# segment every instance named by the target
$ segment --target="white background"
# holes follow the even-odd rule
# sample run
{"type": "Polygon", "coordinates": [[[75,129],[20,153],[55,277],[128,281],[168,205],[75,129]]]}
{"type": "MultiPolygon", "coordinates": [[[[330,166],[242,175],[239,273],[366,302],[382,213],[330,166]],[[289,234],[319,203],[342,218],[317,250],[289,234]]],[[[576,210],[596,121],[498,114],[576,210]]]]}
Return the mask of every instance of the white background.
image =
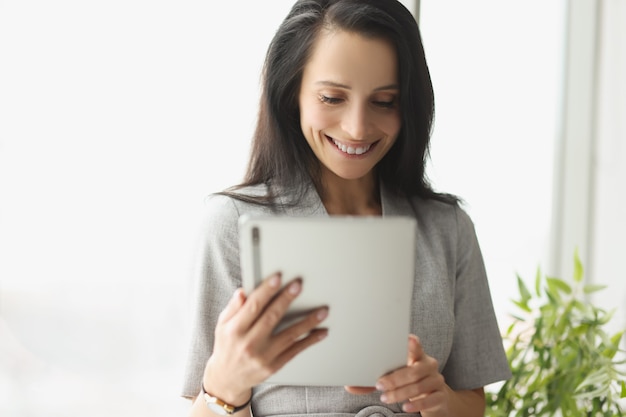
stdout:
{"type": "MultiPolygon", "coordinates": [[[[117,0],[105,1],[0,1],[0,416],[166,416],[186,414],[188,402],[178,398],[188,337],[192,284],[189,270],[204,196],[241,180],[256,115],[260,71],[267,44],[293,1],[237,2],[117,0]]],[[[561,1],[480,1],[422,1],[421,27],[436,94],[437,112],[429,172],[437,189],[461,195],[474,220],[485,257],[499,321],[506,322],[517,273],[532,277],[536,267],[545,262],[549,242],[554,154],[559,126],[564,7],[561,1]]],[[[599,202],[605,232],[620,214],[614,204],[616,187],[623,185],[623,123],[609,111],[602,125],[610,148],[603,148],[599,202]]],[[[623,93],[607,103],[607,109],[624,108],[623,93]]],[[[617,253],[619,249],[599,236],[596,240],[617,253]]],[[[617,257],[603,250],[611,268],[617,257]]]]}

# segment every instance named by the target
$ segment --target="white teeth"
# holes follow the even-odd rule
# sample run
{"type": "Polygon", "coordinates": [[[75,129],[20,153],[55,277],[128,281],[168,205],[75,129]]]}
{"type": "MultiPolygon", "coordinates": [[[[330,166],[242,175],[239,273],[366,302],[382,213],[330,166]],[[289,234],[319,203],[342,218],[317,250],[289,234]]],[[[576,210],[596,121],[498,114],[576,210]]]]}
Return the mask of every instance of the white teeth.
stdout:
{"type": "Polygon", "coordinates": [[[339,142],[334,139],[332,139],[334,144],[343,152],[352,155],[354,154],[359,155],[366,153],[371,147],[371,144],[363,147],[357,147],[347,146],[339,142]]]}

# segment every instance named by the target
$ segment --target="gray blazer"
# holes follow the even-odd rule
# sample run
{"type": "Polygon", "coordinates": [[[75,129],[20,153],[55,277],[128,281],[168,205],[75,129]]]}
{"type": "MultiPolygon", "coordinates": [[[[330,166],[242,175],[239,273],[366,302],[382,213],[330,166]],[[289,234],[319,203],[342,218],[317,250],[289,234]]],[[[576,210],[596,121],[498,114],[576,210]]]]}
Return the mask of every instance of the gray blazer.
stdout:
{"type": "MultiPolygon", "coordinates": [[[[417,220],[416,271],[414,291],[412,299],[411,331],[420,338],[426,353],[438,360],[441,372],[449,386],[456,390],[478,388],[510,377],[510,371],[492,305],[484,264],[472,222],[466,213],[456,205],[430,200],[400,197],[391,193],[381,184],[381,196],[383,216],[399,215],[412,216],[417,220]]],[[[315,189],[311,186],[301,203],[294,207],[284,206],[275,210],[218,195],[212,196],[207,200],[205,227],[202,231],[201,248],[195,273],[197,277],[197,297],[191,345],[182,396],[194,397],[198,394],[204,368],[213,346],[213,330],[218,316],[235,290],[241,286],[237,224],[239,216],[245,213],[256,214],[274,213],[297,216],[324,216],[328,215],[315,189]]],[[[338,416],[401,415],[401,404],[385,405],[379,401],[380,392],[362,396],[348,394],[343,387],[312,387],[278,386],[264,384],[254,388],[252,407],[254,416],[322,414],[326,416],[338,416]]],[[[254,187],[246,191],[260,195],[266,192],[265,187],[254,187]]]]}

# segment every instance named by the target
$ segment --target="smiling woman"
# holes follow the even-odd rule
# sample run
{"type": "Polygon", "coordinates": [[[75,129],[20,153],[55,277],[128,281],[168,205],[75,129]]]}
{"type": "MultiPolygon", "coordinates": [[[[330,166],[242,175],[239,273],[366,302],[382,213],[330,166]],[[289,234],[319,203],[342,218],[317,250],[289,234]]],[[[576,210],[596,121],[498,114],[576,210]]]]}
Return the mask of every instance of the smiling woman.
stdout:
{"type": "MultiPolygon", "coordinates": [[[[424,172],[434,112],[433,92],[417,22],[408,10],[395,0],[297,0],[271,41],[265,62],[259,115],[245,181],[208,199],[199,262],[195,321],[183,395],[192,400],[191,415],[235,414],[243,416],[315,414],[319,416],[420,413],[425,417],[476,417],[484,414],[484,385],[506,379],[510,374],[492,305],[482,258],[471,220],[452,196],[433,191],[424,172]],[[269,276],[254,291],[242,292],[237,224],[243,215],[332,216],[407,216],[417,221],[414,256],[417,266],[412,274],[413,287],[410,313],[401,320],[412,320],[407,332],[406,365],[378,377],[367,387],[274,386],[267,379],[307,348],[324,343],[328,332],[323,322],[334,313],[322,305],[304,314],[302,320],[275,331],[275,327],[301,292],[307,277],[283,277],[281,271],[269,276]]],[[[391,282],[395,277],[382,274],[378,279],[391,282]]],[[[387,325],[399,326],[400,319],[387,325]]],[[[307,252],[300,256],[316,256],[307,252]]]]}

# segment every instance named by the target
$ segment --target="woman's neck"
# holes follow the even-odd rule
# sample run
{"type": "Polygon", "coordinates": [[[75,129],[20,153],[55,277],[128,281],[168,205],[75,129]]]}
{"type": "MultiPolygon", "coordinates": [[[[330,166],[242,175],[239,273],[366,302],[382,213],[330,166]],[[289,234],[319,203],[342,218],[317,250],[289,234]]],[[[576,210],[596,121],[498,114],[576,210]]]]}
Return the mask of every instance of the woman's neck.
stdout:
{"type": "Polygon", "coordinates": [[[322,184],[323,190],[319,193],[327,212],[331,215],[351,215],[362,216],[371,215],[378,216],[382,215],[382,208],[378,181],[376,176],[373,172],[366,176],[358,179],[348,180],[338,177],[333,172],[326,171],[322,177],[322,184]]]}

